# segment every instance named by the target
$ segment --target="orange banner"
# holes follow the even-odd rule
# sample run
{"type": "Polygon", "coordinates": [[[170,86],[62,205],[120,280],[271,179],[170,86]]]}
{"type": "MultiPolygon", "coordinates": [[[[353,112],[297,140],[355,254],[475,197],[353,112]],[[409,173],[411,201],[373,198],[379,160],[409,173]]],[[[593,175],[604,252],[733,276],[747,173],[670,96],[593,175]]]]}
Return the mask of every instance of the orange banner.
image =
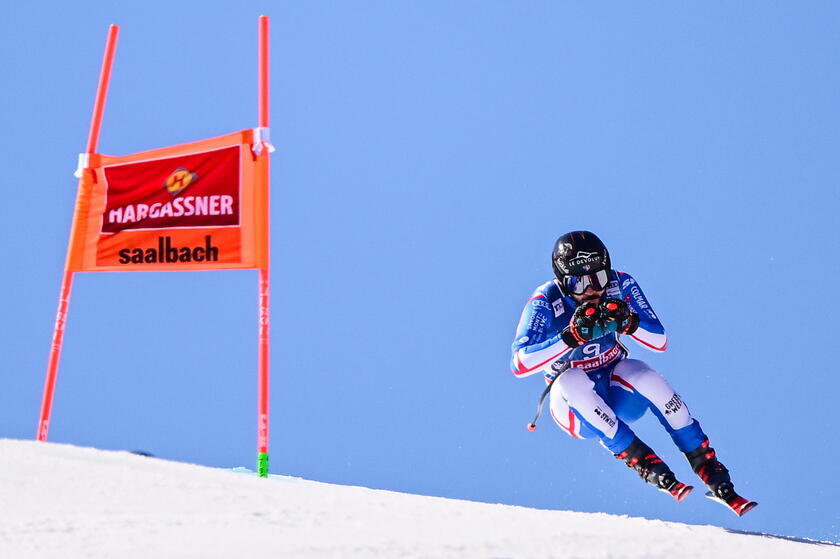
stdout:
{"type": "Polygon", "coordinates": [[[226,136],[119,157],[92,154],[80,181],[67,264],[69,271],[158,271],[256,268],[265,269],[268,263],[267,246],[268,227],[267,206],[267,155],[259,157],[253,154],[254,130],[244,130],[226,136]]]}

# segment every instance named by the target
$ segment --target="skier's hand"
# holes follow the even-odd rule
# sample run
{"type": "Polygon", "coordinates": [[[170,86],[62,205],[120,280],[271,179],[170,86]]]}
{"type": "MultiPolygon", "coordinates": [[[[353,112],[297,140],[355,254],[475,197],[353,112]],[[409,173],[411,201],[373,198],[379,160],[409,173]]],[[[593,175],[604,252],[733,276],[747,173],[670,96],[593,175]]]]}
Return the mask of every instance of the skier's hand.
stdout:
{"type": "Polygon", "coordinates": [[[639,318],[637,314],[632,312],[628,305],[622,300],[618,298],[606,298],[600,303],[599,308],[602,319],[602,324],[606,327],[611,321],[615,323],[615,331],[622,334],[631,334],[637,330],[639,325],[639,318]]]}
{"type": "Polygon", "coordinates": [[[567,328],[563,330],[562,337],[563,341],[571,347],[576,347],[605,334],[599,324],[601,313],[599,306],[594,303],[589,302],[582,305],[577,308],[574,313],[567,328]]]}

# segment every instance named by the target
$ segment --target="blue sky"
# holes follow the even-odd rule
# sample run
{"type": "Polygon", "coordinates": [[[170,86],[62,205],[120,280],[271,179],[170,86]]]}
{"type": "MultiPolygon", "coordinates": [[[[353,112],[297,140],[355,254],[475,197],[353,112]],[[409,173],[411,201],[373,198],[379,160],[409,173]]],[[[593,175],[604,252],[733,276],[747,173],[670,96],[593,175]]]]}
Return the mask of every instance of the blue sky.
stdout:
{"type": "MultiPolygon", "coordinates": [[[[122,26],[99,150],[116,156],[256,126],[256,33],[259,14],[272,16],[272,229],[272,472],[330,482],[537,507],[605,512],[839,541],[839,510],[834,321],[840,309],[829,282],[838,273],[838,111],[840,44],[836,31],[840,8],[831,2],[651,3],[591,5],[566,2],[244,2],[96,3],[38,8],[21,3],[0,8],[5,81],[1,106],[6,196],[2,235],[6,319],[0,323],[0,437],[34,438],[75,193],[76,155],[84,149],[108,24],[122,26]],[[636,276],[670,334],[670,349],[663,355],[633,350],[669,378],[705,429],[741,492],[762,504],[742,520],[697,494],[679,505],[645,485],[597,444],[569,439],[545,416],[533,435],[524,429],[544,384],[539,378],[515,379],[508,370],[509,347],[522,305],[534,287],[550,278],[549,253],[556,236],[579,227],[596,231],[611,249],[614,264],[636,276]]],[[[49,439],[110,449],[143,449],[161,457],[223,467],[255,464],[257,273],[242,271],[213,273],[79,274],[74,287],[49,439]]],[[[634,428],[685,480],[692,478],[687,463],[649,415],[634,428]]]]}

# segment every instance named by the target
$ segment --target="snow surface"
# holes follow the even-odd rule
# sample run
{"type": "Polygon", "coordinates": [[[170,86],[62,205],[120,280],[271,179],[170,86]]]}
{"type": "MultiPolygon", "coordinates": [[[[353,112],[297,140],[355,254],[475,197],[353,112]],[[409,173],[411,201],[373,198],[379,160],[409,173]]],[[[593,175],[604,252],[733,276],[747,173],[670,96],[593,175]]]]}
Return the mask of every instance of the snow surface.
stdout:
{"type": "Polygon", "coordinates": [[[488,504],[329,484],[273,475],[268,480],[227,470],[161,460],[131,454],[47,443],[0,439],[0,559],[77,558],[301,558],[550,558],[683,559],[840,557],[840,545],[732,532],[719,528],[599,514],[541,510],[497,504],[488,504]]]}

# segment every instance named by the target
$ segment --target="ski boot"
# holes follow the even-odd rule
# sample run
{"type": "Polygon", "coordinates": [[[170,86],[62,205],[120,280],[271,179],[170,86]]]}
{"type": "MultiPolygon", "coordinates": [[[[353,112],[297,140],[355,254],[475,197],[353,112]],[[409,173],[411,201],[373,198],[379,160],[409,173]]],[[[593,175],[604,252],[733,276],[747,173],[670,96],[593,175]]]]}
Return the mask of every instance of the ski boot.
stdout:
{"type": "Polygon", "coordinates": [[[615,455],[619,459],[624,460],[627,466],[632,468],[648,483],[669,494],[678,502],[682,502],[691,491],[693,487],[678,481],[673,473],[665,463],[654,453],[652,449],[637,437],[623,452],[615,455]]]}
{"type": "Polygon", "coordinates": [[[740,517],[759,504],[738,495],[735,491],[727,469],[717,458],[714,449],[709,446],[709,441],[707,438],[698,448],[685,454],[693,470],[707,486],[709,490],[706,494],[707,497],[728,507],[740,517]]]}

